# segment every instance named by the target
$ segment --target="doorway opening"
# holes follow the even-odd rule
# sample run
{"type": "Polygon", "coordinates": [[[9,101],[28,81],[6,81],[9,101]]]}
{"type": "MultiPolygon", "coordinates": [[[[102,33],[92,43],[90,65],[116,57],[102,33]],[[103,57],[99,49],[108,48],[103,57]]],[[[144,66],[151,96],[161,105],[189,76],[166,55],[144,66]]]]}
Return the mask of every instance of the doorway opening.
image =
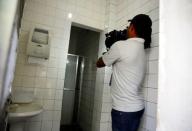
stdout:
{"type": "Polygon", "coordinates": [[[67,58],[65,77],[64,84],[63,97],[62,104],[61,127],[60,129],[64,131],[64,130],[73,131],[90,131],[92,127],[93,110],[94,102],[95,85],[96,77],[96,68],[95,64],[97,60],[98,56],[99,41],[100,33],[86,28],[79,27],[72,25],[71,30],[69,46],[67,58]]]}

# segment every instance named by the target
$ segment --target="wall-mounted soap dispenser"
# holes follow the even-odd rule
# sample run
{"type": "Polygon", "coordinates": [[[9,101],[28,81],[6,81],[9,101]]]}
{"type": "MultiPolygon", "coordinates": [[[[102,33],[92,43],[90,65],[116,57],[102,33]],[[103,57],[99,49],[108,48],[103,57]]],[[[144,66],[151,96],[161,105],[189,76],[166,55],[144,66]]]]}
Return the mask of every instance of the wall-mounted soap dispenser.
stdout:
{"type": "Polygon", "coordinates": [[[49,58],[50,48],[50,31],[45,29],[37,28],[36,27],[32,29],[30,33],[27,47],[27,55],[29,56],[43,58],[47,59],[49,58]]]}

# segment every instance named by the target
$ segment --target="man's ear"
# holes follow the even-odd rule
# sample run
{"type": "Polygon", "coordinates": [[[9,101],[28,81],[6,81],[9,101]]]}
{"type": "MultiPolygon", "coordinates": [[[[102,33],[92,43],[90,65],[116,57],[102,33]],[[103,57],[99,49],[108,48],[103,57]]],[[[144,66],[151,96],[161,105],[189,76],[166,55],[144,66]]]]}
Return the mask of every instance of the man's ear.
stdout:
{"type": "Polygon", "coordinates": [[[130,30],[135,32],[135,29],[132,23],[130,26],[130,30]]]}
{"type": "Polygon", "coordinates": [[[134,36],[138,35],[137,34],[135,28],[133,24],[130,25],[131,34],[134,36]]]}

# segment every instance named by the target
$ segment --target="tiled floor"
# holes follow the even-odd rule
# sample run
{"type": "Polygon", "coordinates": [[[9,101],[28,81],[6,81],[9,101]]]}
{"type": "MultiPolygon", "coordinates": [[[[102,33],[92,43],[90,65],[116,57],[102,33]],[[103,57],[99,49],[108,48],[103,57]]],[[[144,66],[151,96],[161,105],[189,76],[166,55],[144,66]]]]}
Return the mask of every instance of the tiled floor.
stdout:
{"type": "Polygon", "coordinates": [[[68,126],[64,125],[66,126],[62,125],[60,128],[60,131],[84,131],[77,125],[66,125],[68,126]]]}

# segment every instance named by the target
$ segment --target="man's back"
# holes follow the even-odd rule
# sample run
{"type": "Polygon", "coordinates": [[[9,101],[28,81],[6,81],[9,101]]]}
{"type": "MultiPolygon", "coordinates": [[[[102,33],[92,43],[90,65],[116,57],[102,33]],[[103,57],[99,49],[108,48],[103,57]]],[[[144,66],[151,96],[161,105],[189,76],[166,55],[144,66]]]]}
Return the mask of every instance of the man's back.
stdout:
{"type": "Polygon", "coordinates": [[[145,74],[146,64],[146,58],[144,48],[144,40],[140,38],[131,38],[125,41],[120,41],[114,44],[111,48],[107,55],[103,56],[103,60],[106,65],[108,65],[112,64],[113,68],[112,88],[111,92],[113,103],[113,109],[120,110],[118,111],[131,112],[138,111],[144,108],[143,95],[142,96],[141,85],[145,74]],[[113,59],[114,63],[111,63],[113,59]],[[113,56],[110,54],[114,54],[113,56]]]}

